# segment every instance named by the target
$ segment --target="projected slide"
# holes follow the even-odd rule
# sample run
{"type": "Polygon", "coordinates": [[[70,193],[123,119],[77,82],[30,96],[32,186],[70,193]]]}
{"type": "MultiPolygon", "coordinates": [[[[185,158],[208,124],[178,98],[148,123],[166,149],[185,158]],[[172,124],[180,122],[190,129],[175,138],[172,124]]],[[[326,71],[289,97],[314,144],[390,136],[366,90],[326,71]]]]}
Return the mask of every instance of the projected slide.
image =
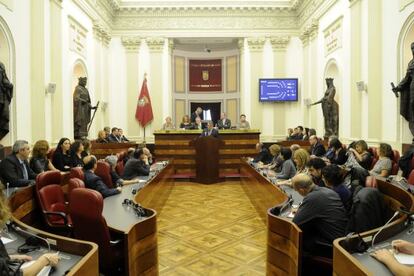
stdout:
{"type": "Polygon", "coordinates": [[[298,95],[298,79],[259,79],[259,85],[260,101],[297,101],[298,95]]]}

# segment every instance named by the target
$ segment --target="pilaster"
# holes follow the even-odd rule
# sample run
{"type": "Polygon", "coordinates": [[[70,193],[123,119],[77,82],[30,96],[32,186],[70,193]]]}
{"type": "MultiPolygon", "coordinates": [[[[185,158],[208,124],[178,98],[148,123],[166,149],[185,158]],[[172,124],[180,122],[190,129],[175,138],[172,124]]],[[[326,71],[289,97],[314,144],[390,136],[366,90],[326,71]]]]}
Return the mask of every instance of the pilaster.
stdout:
{"type": "Polygon", "coordinates": [[[135,114],[137,105],[138,98],[141,87],[141,83],[139,83],[139,74],[142,74],[139,71],[139,51],[141,46],[141,42],[142,38],[135,36],[128,36],[126,37],[122,37],[121,41],[126,51],[126,64],[127,98],[126,96],[127,102],[125,103],[127,115],[127,119],[125,133],[130,137],[138,138],[141,133],[141,129],[135,118],[135,114]]]}

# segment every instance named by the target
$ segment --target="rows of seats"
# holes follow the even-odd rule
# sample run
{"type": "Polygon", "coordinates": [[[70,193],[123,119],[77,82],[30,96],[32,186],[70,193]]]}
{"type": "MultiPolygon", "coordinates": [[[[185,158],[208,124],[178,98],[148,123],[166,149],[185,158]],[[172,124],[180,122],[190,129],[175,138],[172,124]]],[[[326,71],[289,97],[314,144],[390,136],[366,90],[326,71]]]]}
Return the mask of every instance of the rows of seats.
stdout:
{"type": "MultiPolygon", "coordinates": [[[[122,240],[112,241],[110,232],[105,219],[102,215],[103,205],[103,196],[97,191],[85,188],[83,180],[83,172],[81,168],[72,168],[67,185],[67,196],[65,197],[62,184],[62,174],[58,171],[50,171],[39,174],[36,181],[36,195],[42,210],[43,217],[49,228],[55,229],[65,229],[75,238],[94,242],[98,244],[99,248],[99,260],[100,270],[109,274],[109,275],[116,274],[119,268],[118,265],[123,263],[121,259],[122,253],[122,240]]],[[[110,180],[109,165],[105,162],[99,162],[101,165],[101,172],[109,175],[110,180]]]]}

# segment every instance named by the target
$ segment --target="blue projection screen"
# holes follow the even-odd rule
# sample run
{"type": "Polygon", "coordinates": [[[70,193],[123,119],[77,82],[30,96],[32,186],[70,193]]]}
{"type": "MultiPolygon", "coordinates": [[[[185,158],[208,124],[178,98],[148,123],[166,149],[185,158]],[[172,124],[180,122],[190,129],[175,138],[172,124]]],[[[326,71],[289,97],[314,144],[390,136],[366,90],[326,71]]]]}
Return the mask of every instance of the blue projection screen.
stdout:
{"type": "Polygon", "coordinates": [[[298,101],[298,79],[278,79],[272,78],[274,79],[259,79],[259,100],[265,102],[270,102],[275,101],[279,102],[288,101],[298,101]]]}

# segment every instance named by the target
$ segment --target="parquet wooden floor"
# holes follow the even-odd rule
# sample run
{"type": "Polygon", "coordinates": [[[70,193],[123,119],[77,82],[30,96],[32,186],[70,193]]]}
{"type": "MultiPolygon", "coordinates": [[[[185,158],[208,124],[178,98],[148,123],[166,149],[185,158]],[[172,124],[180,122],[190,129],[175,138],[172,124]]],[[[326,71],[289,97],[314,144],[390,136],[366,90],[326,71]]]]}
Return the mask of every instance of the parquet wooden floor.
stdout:
{"type": "Polygon", "coordinates": [[[176,182],[166,203],[158,215],[158,242],[160,270],[160,275],[265,275],[266,241],[266,226],[264,221],[260,219],[255,209],[251,204],[241,185],[241,181],[228,181],[217,184],[208,185],[186,182],[176,182]]]}

